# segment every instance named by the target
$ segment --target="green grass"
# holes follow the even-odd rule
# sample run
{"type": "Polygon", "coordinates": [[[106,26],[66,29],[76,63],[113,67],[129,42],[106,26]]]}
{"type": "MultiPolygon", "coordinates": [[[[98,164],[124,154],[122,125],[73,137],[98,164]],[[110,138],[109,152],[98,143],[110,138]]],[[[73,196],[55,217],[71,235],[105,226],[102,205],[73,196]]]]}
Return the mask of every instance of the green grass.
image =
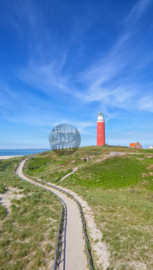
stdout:
{"type": "Polygon", "coordinates": [[[6,211],[4,207],[0,204],[0,221],[2,219],[3,221],[3,219],[6,215],[6,211]]]}
{"type": "Polygon", "coordinates": [[[81,169],[76,173],[63,182],[67,183],[65,184],[77,185],[89,188],[97,187],[101,187],[105,189],[109,189],[114,188],[112,189],[129,187],[129,186],[133,187],[137,184],[142,180],[142,173],[147,173],[147,170],[145,164],[141,164],[141,162],[140,161],[133,158],[125,157],[115,157],[106,160],[102,163],[97,163],[88,165],[84,168],[81,169]]]}
{"type": "MultiPolygon", "coordinates": [[[[60,183],[60,185],[68,188],[80,194],[84,200],[86,200],[94,213],[97,226],[102,232],[103,235],[102,240],[105,242],[110,253],[110,265],[109,270],[116,270],[129,269],[127,270],[144,269],[142,264],[146,265],[146,269],[153,269],[153,242],[152,238],[153,232],[153,179],[153,158],[147,158],[146,153],[153,154],[153,151],[142,149],[143,150],[125,148],[109,147],[86,147],[80,149],[71,156],[57,156],[52,151],[43,156],[37,155],[34,160],[29,160],[26,168],[26,172],[31,175],[42,178],[46,181],[55,182],[54,175],[59,179],[62,173],[66,173],[70,169],[78,166],[78,171],[70,176],[60,183]],[[103,155],[107,154],[111,151],[118,151],[128,153],[124,156],[108,158],[93,164],[93,162],[99,159],[104,159],[103,155]],[[44,159],[46,164],[44,164],[37,169],[27,169],[32,161],[34,166],[41,161],[43,163],[42,159],[44,159]],[[85,156],[93,156],[92,160],[88,162],[83,162],[79,159],[85,156]],[[75,165],[70,161],[75,160],[75,165]],[[136,154],[127,154],[131,152],[136,154]]],[[[97,269],[99,269],[96,263],[96,258],[94,254],[94,262],[97,269]]]]}
{"type": "Polygon", "coordinates": [[[0,193],[4,193],[6,190],[5,185],[2,183],[0,183],[0,193]]]}
{"type": "Polygon", "coordinates": [[[5,188],[9,190],[12,188],[16,188],[19,194],[23,194],[23,198],[13,199],[12,201],[10,213],[6,215],[6,210],[1,204],[0,206],[0,269],[10,270],[21,269],[33,270],[43,266],[47,268],[47,263],[54,260],[58,228],[61,210],[61,205],[57,197],[50,192],[35,186],[17,177],[14,171],[19,158],[15,159],[0,161],[0,187],[2,187],[1,192],[5,192],[5,188]]]}
{"type": "Polygon", "coordinates": [[[51,160],[50,157],[46,156],[40,154],[38,157],[32,157],[26,164],[24,169],[25,173],[29,174],[32,176],[36,176],[36,177],[50,181],[50,179],[52,179],[52,183],[56,183],[63,177],[67,174],[71,172],[72,172],[72,168],[70,168],[62,170],[64,166],[64,164],[63,160],[59,159],[61,160],[55,159],[51,160]],[[58,169],[58,171],[50,170],[49,172],[50,167],[57,167],[58,169]],[[47,169],[46,168],[47,166],[47,169]],[[47,174],[46,172],[47,171],[47,174]]]}

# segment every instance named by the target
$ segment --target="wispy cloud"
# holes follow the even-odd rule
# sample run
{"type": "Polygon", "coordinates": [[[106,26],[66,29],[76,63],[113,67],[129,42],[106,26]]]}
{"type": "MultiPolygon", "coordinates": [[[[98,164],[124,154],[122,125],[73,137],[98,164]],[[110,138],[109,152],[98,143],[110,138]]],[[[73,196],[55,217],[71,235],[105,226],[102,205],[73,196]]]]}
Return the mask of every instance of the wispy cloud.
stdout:
{"type": "Polygon", "coordinates": [[[39,8],[36,8],[32,1],[28,0],[23,5],[22,1],[18,0],[11,2],[11,4],[8,8],[9,12],[5,14],[9,24],[10,23],[11,23],[11,27],[14,27],[23,37],[23,33],[25,28],[29,28],[29,34],[31,34],[31,31],[36,30],[39,24],[39,28],[40,26],[40,22],[44,21],[44,19],[42,13],[39,8]]]}
{"type": "MultiPolygon", "coordinates": [[[[150,97],[146,97],[147,92],[144,92],[145,97],[142,97],[143,89],[141,88],[146,88],[146,85],[139,84],[132,76],[132,69],[142,68],[145,66],[141,64],[146,62],[146,55],[139,57],[138,52],[134,51],[131,55],[131,45],[130,43],[134,34],[134,30],[129,31],[128,25],[124,31],[119,38],[115,43],[108,55],[99,60],[92,65],[86,70],[79,74],[79,79],[84,86],[84,94],[77,92],[77,96],[83,99],[87,102],[92,102],[97,101],[101,102],[103,106],[106,104],[109,106],[127,109],[128,110],[134,109],[139,110],[147,110],[152,112],[150,97]],[[127,74],[129,69],[131,69],[131,73],[128,79],[127,74]],[[136,61],[133,60],[136,56],[136,61]],[[139,102],[134,102],[135,99],[139,102]]],[[[152,0],[139,0],[127,16],[126,19],[127,24],[129,20],[133,23],[140,18],[145,11],[151,1],[152,0]]]]}
{"type": "Polygon", "coordinates": [[[133,23],[139,19],[143,14],[149,5],[152,1],[153,0],[139,0],[130,12],[126,18],[125,21],[127,24],[132,23],[133,23]]]}
{"type": "MultiPolygon", "coordinates": [[[[74,98],[76,107],[78,102],[83,103],[87,106],[96,102],[105,109],[106,116],[106,122],[118,116],[118,114],[110,112],[110,108],[116,108],[128,110],[136,110],[153,112],[152,105],[153,99],[149,92],[142,91],[145,86],[139,83],[140,73],[137,78],[132,77],[132,68],[136,71],[139,65],[139,69],[146,58],[142,55],[140,60],[138,55],[135,56],[136,49],[132,47],[131,42],[135,30],[129,32],[129,24],[134,23],[142,16],[151,2],[151,0],[139,0],[136,4],[125,18],[125,25],[117,40],[115,40],[111,48],[108,49],[102,58],[94,59],[91,65],[85,66],[76,73],[71,73],[72,65],[66,66],[70,51],[70,44],[67,44],[64,48],[57,50],[55,55],[48,57],[50,51],[39,50],[40,42],[35,50],[38,52],[35,54],[29,53],[28,60],[16,73],[16,77],[22,81],[26,86],[30,86],[34,89],[46,94],[50,97],[59,96],[63,93],[70,95],[74,98]],[[134,56],[137,61],[133,60],[134,56]]],[[[24,121],[38,124],[47,125],[51,122],[53,125],[60,122],[64,119],[68,122],[72,120],[58,115],[56,122],[50,115],[54,110],[48,110],[50,101],[44,102],[36,96],[23,90],[21,94],[2,86],[1,101],[3,110],[10,106],[19,106],[22,114],[13,116],[9,115],[9,119],[16,119],[13,121],[24,121]],[[36,116],[37,112],[40,116],[39,120],[36,116]],[[41,101],[41,108],[38,107],[41,101]],[[23,112],[23,106],[24,108],[26,112],[23,112]]],[[[27,23],[32,30],[39,25],[38,18],[44,23],[44,19],[40,12],[34,8],[30,1],[27,1],[25,8],[27,12],[26,13],[19,1],[16,1],[14,12],[14,21],[16,25],[22,28],[27,23]]],[[[76,123],[81,132],[89,132],[85,129],[93,125],[93,123],[84,121],[76,123]]],[[[48,30],[45,31],[48,35],[48,30]]]]}
{"type": "Polygon", "coordinates": [[[32,61],[24,68],[20,69],[18,72],[17,77],[25,83],[32,86],[33,87],[48,94],[52,94],[52,92],[59,90],[70,93],[70,91],[67,80],[62,74],[62,70],[66,56],[65,55],[60,59],[56,60],[58,59],[53,60],[50,64],[45,64],[32,61]]]}
{"type": "Polygon", "coordinates": [[[128,135],[138,133],[137,131],[131,131],[129,132],[124,133],[128,135]]]}
{"type": "MultiPolygon", "coordinates": [[[[135,79],[128,79],[127,74],[129,69],[137,69],[137,65],[140,67],[145,60],[141,55],[141,60],[137,57],[137,62],[133,61],[134,53],[131,53],[131,46],[129,46],[132,38],[131,32],[128,27],[129,23],[133,23],[140,18],[145,11],[151,0],[139,0],[126,17],[127,26],[109,51],[103,58],[94,61],[94,63],[77,74],[73,75],[70,71],[72,67],[69,67],[68,71],[64,72],[66,61],[69,53],[69,49],[61,53],[50,60],[46,60],[46,56],[44,51],[44,57],[40,60],[32,58],[26,66],[20,69],[17,73],[17,77],[26,84],[31,86],[38,90],[43,92],[51,96],[57,93],[60,95],[60,91],[67,93],[76,98],[81,102],[92,103],[96,101],[101,103],[103,107],[106,105],[111,107],[122,108],[128,110],[132,108],[145,110],[145,106],[140,106],[142,101],[135,103],[133,101],[136,97],[140,100],[138,96],[140,89],[140,85],[133,80],[135,79]]],[[[29,19],[33,24],[33,19],[29,19]]],[[[149,111],[150,106],[146,107],[149,111]]]]}
{"type": "Polygon", "coordinates": [[[74,122],[73,119],[69,119],[63,120],[63,118],[60,122],[60,118],[58,122],[56,122],[52,123],[52,125],[50,129],[45,129],[43,130],[49,133],[51,132],[52,128],[60,124],[71,124],[71,126],[73,122],[73,125],[77,128],[81,135],[88,134],[90,134],[90,132],[85,129],[91,127],[95,126],[95,122],[82,121],[76,122],[78,121],[74,122]]]}
{"type": "Polygon", "coordinates": [[[153,112],[153,95],[151,96],[146,96],[140,99],[137,103],[137,108],[141,111],[146,111],[153,112]]]}

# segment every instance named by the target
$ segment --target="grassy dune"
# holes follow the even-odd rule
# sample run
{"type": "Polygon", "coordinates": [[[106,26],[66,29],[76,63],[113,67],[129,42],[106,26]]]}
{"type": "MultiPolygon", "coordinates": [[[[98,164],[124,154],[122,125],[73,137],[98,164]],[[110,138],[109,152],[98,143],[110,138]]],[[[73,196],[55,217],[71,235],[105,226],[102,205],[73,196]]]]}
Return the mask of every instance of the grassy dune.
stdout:
{"type": "MultiPolygon", "coordinates": [[[[133,270],[138,269],[142,270],[149,269],[153,269],[153,241],[152,237],[153,233],[153,179],[153,150],[141,150],[125,148],[109,147],[85,147],[80,149],[71,156],[58,156],[53,152],[47,152],[43,155],[39,155],[29,160],[26,166],[25,171],[30,175],[52,182],[57,183],[67,173],[75,167],[79,170],[60,183],[60,185],[69,188],[82,196],[88,203],[95,215],[95,219],[97,226],[103,233],[103,238],[110,252],[110,265],[109,270],[117,269],[118,270],[124,269],[133,270]],[[110,153],[110,151],[115,151],[126,152],[126,156],[114,157],[110,157],[104,160],[106,154],[110,153]],[[80,157],[92,156],[91,160],[87,162],[80,160],[80,157]],[[96,163],[92,163],[98,160],[100,160],[96,163]],[[75,163],[71,162],[75,159],[75,163]]],[[[96,258],[95,263],[96,266],[96,258]]]]}
{"type": "Polygon", "coordinates": [[[49,263],[50,269],[52,268],[55,252],[56,243],[57,239],[58,225],[60,217],[61,207],[59,200],[52,193],[18,178],[15,174],[14,170],[19,158],[0,161],[0,193],[6,194],[12,192],[14,198],[11,202],[11,206],[9,211],[0,204],[0,269],[11,270],[28,269],[26,270],[43,269],[47,269],[49,263]]]}

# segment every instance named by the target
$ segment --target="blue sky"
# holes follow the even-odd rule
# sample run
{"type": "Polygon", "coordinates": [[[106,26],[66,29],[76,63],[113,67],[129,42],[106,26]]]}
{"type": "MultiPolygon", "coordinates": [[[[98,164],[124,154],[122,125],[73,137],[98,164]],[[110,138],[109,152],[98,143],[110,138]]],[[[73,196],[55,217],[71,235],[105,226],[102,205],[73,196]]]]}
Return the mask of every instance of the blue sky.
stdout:
{"type": "Polygon", "coordinates": [[[115,145],[127,145],[131,142],[140,141],[145,148],[153,143],[153,17],[153,1],[149,0],[129,1],[114,0],[94,1],[78,1],[18,0],[1,0],[0,7],[0,148],[38,148],[49,147],[48,136],[54,126],[63,123],[73,124],[81,132],[82,145],[96,145],[96,127],[97,115],[100,109],[104,114],[106,122],[106,142],[115,145]]]}

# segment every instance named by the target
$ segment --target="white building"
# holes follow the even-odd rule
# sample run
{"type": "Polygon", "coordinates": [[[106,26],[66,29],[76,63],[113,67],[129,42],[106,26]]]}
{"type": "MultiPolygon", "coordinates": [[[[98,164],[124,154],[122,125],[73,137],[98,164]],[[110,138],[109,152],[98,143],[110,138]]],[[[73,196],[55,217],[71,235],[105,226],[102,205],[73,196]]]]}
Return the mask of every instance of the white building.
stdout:
{"type": "Polygon", "coordinates": [[[149,149],[153,149],[153,146],[151,145],[147,148],[149,149]]]}

